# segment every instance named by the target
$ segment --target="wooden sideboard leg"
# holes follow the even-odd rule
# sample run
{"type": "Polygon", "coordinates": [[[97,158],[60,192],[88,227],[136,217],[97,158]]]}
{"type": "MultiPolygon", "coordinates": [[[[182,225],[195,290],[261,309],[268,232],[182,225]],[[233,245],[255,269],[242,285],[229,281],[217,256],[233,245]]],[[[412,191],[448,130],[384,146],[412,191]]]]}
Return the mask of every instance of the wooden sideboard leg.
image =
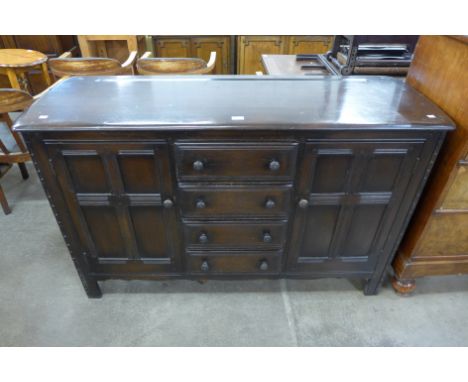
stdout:
{"type": "Polygon", "coordinates": [[[82,283],[85,290],[87,294],[88,298],[101,298],[102,296],[102,292],[97,281],[92,279],[86,278],[82,278],[82,283]]]}
{"type": "Polygon", "coordinates": [[[373,278],[372,278],[368,280],[367,279],[364,285],[363,291],[365,296],[375,295],[378,293],[379,285],[379,280],[377,280],[373,278]]]}
{"type": "Polygon", "coordinates": [[[397,293],[404,296],[408,295],[412,292],[413,292],[416,287],[415,280],[413,279],[398,279],[395,275],[392,279],[392,286],[396,293],[397,293]]]}

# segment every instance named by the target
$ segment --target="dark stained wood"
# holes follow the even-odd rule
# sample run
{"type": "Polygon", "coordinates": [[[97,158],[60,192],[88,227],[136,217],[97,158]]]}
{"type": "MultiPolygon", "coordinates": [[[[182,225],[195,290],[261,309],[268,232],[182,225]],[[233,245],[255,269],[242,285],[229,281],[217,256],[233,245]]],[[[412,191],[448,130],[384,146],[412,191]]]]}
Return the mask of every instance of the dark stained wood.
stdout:
{"type": "Polygon", "coordinates": [[[34,156],[34,162],[85,288],[90,297],[100,297],[98,281],[114,278],[132,279],[274,277],[358,277],[366,280],[365,294],[375,294],[404,231],[446,132],[454,127],[445,114],[401,81],[381,78],[300,80],[288,78],[230,77],[85,77],[66,80],[35,103],[14,127],[23,133],[34,156]]]}
{"type": "Polygon", "coordinates": [[[468,76],[465,65],[468,61],[468,40],[464,37],[436,36],[422,36],[416,46],[415,55],[407,77],[407,82],[438,105],[453,119],[457,126],[456,130],[450,132],[441,150],[440,157],[435,167],[414,217],[410,228],[407,232],[393,264],[397,280],[409,280],[424,276],[468,273],[468,203],[466,191],[468,187],[468,169],[466,159],[468,155],[468,112],[466,106],[466,91],[468,84],[468,76]]]}
{"type": "Polygon", "coordinates": [[[167,76],[130,77],[126,76],[69,78],[32,106],[27,113],[17,124],[18,130],[55,131],[99,130],[106,131],[129,130],[150,130],[156,128],[160,130],[222,130],[226,128],[243,131],[247,128],[257,130],[291,130],[291,126],[304,131],[326,129],[337,130],[366,129],[370,130],[391,128],[404,130],[449,129],[451,122],[441,110],[418,92],[398,80],[384,77],[341,78],[300,78],[296,77],[274,78],[267,76],[191,76],[187,77],[167,76]],[[40,118],[45,108],[48,112],[48,118],[40,118]],[[123,100],[117,108],[115,99],[123,100]]]}
{"type": "Polygon", "coordinates": [[[292,180],[294,176],[298,142],[265,142],[260,148],[257,142],[244,142],[240,143],[224,142],[209,143],[205,142],[194,143],[193,141],[184,143],[180,141],[176,145],[176,156],[178,176],[180,180],[185,181],[193,180],[202,181],[208,181],[213,179],[230,181],[234,179],[253,180],[292,180]]]}

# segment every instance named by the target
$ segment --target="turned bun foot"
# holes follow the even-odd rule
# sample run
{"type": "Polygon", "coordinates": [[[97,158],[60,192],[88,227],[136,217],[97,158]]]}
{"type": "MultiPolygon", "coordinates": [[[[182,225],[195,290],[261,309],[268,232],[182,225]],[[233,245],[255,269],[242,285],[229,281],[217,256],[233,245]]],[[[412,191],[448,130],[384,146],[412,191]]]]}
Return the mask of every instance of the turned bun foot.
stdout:
{"type": "Polygon", "coordinates": [[[413,292],[416,287],[415,280],[401,280],[394,276],[392,279],[392,285],[395,291],[399,294],[404,295],[408,295],[412,292],[413,292]]]}

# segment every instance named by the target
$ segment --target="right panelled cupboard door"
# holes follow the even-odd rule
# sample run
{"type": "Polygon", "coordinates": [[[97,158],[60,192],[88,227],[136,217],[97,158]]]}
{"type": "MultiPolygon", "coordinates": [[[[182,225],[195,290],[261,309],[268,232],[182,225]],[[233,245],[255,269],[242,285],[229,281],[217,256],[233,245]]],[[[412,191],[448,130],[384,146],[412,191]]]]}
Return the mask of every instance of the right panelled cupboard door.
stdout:
{"type": "Polygon", "coordinates": [[[288,273],[340,276],[349,273],[358,273],[365,278],[371,275],[381,254],[385,249],[387,238],[396,227],[394,221],[410,181],[413,170],[423,146],[424,141],[414,142],[333,142],[316,140],[307,142],[301,166],[297,195],[296,208],[288,262],[288,273]]]}

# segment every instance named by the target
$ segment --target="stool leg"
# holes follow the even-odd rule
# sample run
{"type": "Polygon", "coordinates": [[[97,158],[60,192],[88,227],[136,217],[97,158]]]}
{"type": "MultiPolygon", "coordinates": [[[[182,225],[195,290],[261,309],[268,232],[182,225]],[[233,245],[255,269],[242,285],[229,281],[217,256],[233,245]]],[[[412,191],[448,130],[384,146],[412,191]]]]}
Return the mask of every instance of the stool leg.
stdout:
{"type": "Polygon", "coordinates": [[[6,215],[10,214],[11,212],[11,210],[6,199],[6,197],[2,188],[0,184],[0,203],[5,214],[6,215]]]}
{"type": "Polygon", "coordinates": [[[9,79],[10,83],[12,87],[13,88],[21,90],[21,87],[18,81],[17,75],[13,69],[7,69],[7,75],[9,79]]]}
{"type": "Polygon", "coordinates": [[[18,165],[20,169],[22,177],[25,180],[29,178],[29,174],[26,167],[25,163],[18,163],[18,165]]]}

